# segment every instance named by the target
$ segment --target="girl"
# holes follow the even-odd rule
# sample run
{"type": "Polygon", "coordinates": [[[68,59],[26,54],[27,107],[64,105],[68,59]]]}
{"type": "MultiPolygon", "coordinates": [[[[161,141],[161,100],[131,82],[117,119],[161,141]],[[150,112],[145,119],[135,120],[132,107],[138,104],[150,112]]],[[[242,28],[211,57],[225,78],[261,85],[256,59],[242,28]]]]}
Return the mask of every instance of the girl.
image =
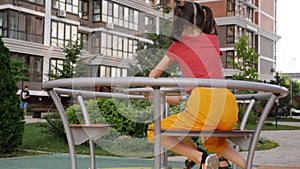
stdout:
{"type": "MultiPolygon", "coordinates": [[[[175,6],[172,35],[174,40],[163,58],[160,62],[149,74],[150,77],[159,77],[171,62],[177,62],[182,70],[184,77],[189,78],[202,78],[223,79],[223,75],[217,36],[215,34],[217,33],[214,19],[213,19],[211,10],[207,7],[200,6],[200,4],[187,1],[180,1],[180,5],[175,6]]],[[[189,130],[232,130],[237,122],[237,115],[238,111],[235,96],[228,90],[224,88],[209,88],[197,87],[195,88],[186,86],[186,92],[190,94],[185,110],[178,114],[169,117],[161,121],[161,125],[162,129],[189,130]]],[[[189,137],[162,137],[162,146],[168,149],[185,156],[191,159],[186,161],[186,168],[192,168],[193,164],[197,164],[200,168],[215,169],[219,167],[219,158],[215,155],[211,155],[196,146],[189,137]]],[[[246,163],[239,153],[229,146],[225,137],[208,137],[202,139],[203,144],[209,151],[216,152],[218,156],[225,157],[242,168],[246,168],[246,163]]],[[[148,134],[148,138],[151,143],[154,139],[153,124],[149,126],[148,134]]],[[[170,104],[177,104],[179,97],[168,97],[167,100],[170,104]]]]}

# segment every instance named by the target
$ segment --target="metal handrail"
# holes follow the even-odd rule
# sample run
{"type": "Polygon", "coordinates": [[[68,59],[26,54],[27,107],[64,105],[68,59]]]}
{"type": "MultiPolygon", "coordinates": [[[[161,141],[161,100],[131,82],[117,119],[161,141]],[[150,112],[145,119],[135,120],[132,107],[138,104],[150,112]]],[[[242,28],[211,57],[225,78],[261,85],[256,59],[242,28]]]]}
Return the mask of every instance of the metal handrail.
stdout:
{"type": "Polygon", "coordinates": [[[240,95],[236,95],[237,99],[245,100],[256,99],[269,99],[262,113],[249,146],[249,151],[247,161],[247,169],[251,169],[256,143],[260,134],[263,124],[267,117],[267,116],[276,100],[281,97],[285,97],[288,93],[287,89],[283,87],[275,85],[263,83],[233,80],[213,79],[185,78],[156,78],[146,77],[100,78],[94,77],[94,78],[88,77],[90,78],[78,78],[62,79],[45,82],[42,87],[49,92],[57,107],[63,120],[68,140],[72,164],[72,169],[76,169],[77,167],[74,147],[74,143],[69,127],[68,121],[65,115],[65,111],[57,94],[79,95],[85,97],[99,97],[130,98],[143,99],[142,92],[153,92],[154,118],[155,130],[154,128],[155,136],[154,148],[155,158],[154,169],[161,169],[160,160],[160,155],[161,151],[160,144],[160,134],[161,104],[162,94],[181,92],[183,88],[159,88],[162,87],[179,87],[187,86],[196,87],[223,88],[243,90],[249,90],[256,91],[256,94],[240,95]],[[152,86],[153,89],[149,88],[127,89],[123,89],[123,93],[110,93],[75,90],[79,87],[93,87],[96,86],[110,86],[115,88],[122,87],[131,87],[152,86]],[[71,86],[74,89],[70,89],[71,86]]]}
{"type": "Polygon", "coordinates": [[[47,90],[58,87],[72,87],[93,86],[97,85],[102,86],[168,86],[172,87],[177,86],[194,86],[218,88],[223,88],[244,90],[248,90],[268,92],[284,97],[288,95],[288,91],[286,88],[276,85],[271,84],[254,82],[234,80],[212,79],[190,78],[163,78],[141,77],[117,77],[113,78],[103,77],[97,78],[99,77],[89,77],[85,78],[77,78],[61,79],[45,82],[43,85],[43,89],[47,90]]]}

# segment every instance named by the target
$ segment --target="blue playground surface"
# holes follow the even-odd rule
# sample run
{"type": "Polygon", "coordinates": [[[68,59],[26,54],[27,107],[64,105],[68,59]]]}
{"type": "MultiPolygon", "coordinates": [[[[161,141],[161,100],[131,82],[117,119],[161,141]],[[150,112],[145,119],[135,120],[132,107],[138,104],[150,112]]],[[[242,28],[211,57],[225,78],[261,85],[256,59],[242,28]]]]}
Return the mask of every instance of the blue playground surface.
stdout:
{"type": "MultiPolygon", "coordinates": [[[[25,157],[0,159],[0,169],[70,169],[71,167],[70,160],[70,156],[67,154],[55,154],[51,155],[44,155],[25,157]]],[[[127,168],[128,169],[150,169],[153,165],[153,159],[129,158],[116,157],[112,157],[96,156],[96,164],[97,168],[106,169],[106,168],[115,169],[127,168]]],[[[88,169],[90,166],[90,157],[86,155],[77,155],[77,161],[78,169],[88,169]]],[[[169,162],[168,164],[175,168],[183,168],[184,163],[178,162],[169,162]]]]}

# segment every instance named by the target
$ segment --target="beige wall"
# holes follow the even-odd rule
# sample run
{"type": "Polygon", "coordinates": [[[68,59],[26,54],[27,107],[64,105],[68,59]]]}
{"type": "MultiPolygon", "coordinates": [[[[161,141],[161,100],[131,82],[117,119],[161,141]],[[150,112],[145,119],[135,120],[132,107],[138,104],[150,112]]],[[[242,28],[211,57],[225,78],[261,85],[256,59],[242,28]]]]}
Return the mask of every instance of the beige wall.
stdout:
{"type": "Polygon", "coordinates": [[[260,65],[260,72],[258,73],[266,75],[272,75],[273,73],[271,72],[271,68],[273,68],[273,62],[266,60],[262,59],[261,58],[259,63],[260,65]]]}
{"type": "Polygon", "coordinates": [[[260,54],[265,57],[272,59],[273,59],[274,46],[274,42],[271,40],[261,36],[260,54]]]}
{"type": "Polygon", "coordinates": [[[274,24],[275,24],[274,20],[262,14],[261,15],[261,20],[260,24],[261,23],[260,27],[267,30],[271,32],[274,32],[274,28],[275,28],[274,24]]]}
{"type": "Polygon", "coordinates": [[[274,16],[274,11],[275,13],[274,9],[275,5],[275,1],[273,0],[260,0],[260,8],[261,10],[269,15],[274,16]]]}

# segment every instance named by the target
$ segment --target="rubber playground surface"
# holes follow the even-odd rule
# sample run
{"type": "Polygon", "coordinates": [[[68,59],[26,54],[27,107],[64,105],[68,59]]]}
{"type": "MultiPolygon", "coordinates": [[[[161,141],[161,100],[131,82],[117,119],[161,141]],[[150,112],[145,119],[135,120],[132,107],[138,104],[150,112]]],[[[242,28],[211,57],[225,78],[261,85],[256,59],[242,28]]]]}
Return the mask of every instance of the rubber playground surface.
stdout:
{"type": "MultiPolygon", "coordinates": [[[[71,167],[70,160],[70,156],[67,154],[56,154],[52,155],[48,155],[14,158],[0,159],[0,169],[70,169],[71,167]]],[[[130,169],[150,169],[153,165],[153,159],[128,158],[113,157],[109,157],[97,156],[96,159],[96,164],[97,168],[106,169],[121,169],[125,168],[130,169]]],[[[90,166],[90,160],[89,156],[83,155],[77,155],[77,161],[78,169],[88,169],[90,166]]],[[[178,168],[183,168],[183,163],[179,162],[170,162],[167,164],[172,165],[173,169],[178,168]]]]}
{"type": "MultiPolygon", "coordinates": [[[[70,156],[67,154],[54,154],[52,155],[43,155],[26,157],[14,158],[4,158],[0,159],[0,169],[71,169],[70,160],[70,156]]],[[[152,169],[153,163],[153,159],[129,158],[100,156],[96,156],[96,165],[98,169],[152,169]]],[[[77,169],[88,169],[90,166],[90,160],[89,156],[85,155],[77,155],[77,169]]],[[[300,169],[300,167],[286,167],[264,166],[255,166],[259,169],[300,169]]],[[[168,162],[168,165],[172,166],[173,169],[182,169],[184,164],[183,162],[168,162]]],[[[195,165],[194,169],[198,168],[195,165]]]]}

